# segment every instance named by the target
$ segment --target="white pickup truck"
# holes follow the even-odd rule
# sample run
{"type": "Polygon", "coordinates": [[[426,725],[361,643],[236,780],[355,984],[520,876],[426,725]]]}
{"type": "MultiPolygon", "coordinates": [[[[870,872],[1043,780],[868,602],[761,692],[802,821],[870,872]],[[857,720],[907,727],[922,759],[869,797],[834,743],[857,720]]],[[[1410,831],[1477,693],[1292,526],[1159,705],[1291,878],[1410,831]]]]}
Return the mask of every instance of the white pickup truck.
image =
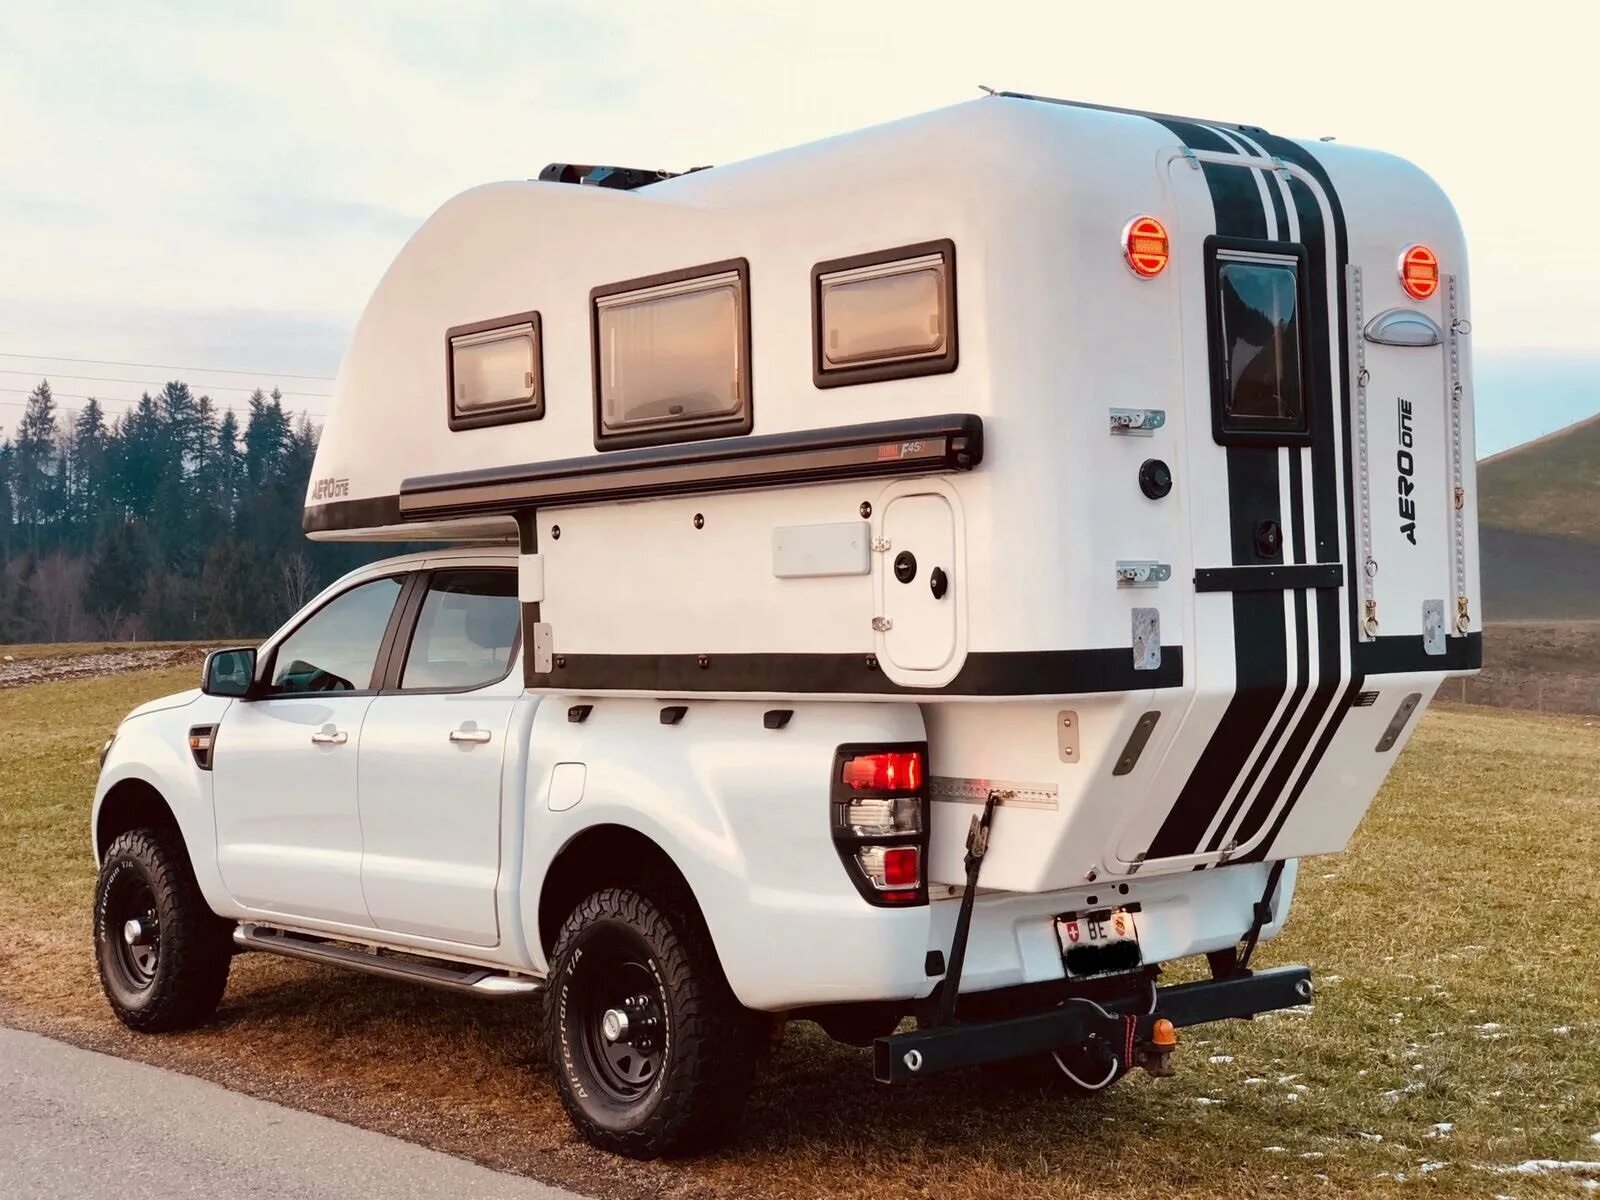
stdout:
{"type": "MultiPolygon", "coordinates": [[[[1137,1062],[1164,1070],[1171,1039],[1155,1025],[1154,966],[1088,971],[1068,1002],[1062,946],[1099,942],[1114,957],[1135,914],[1118,884],[1063,926],[1061,894],[986,894],[972,907],[961,1022],[946,1022],[941,991],[961,907],[955,888],[904,886],[895,850],[927,844],[925,733],[917,704],[665,702],[530,694],[521,685],[515,547],[448,550],[378,562],[335,583],[257,649],[213,652],[201,686],[134,709],[107,744],[94,804],[96,958],[105,992],[117,1016],[137,1031],[173,1031],[207,1021],[221,998],[235,952],[267,950],[498,999],[548,992],[543,1031],[565,1105],[582,1134],[607,1149],[643,1156],[702,1147],[730,1133],[777,1015],[811,1018],[837,1039],[864,1046],[879,1038],[875,1070],[888,1083],[983,1060],[1010,1060],[1072,1091],[1108,1085],[1137,1062]],[[908,1015],[925,1028],[889,1037],[908,1015]]],[[[1141,886],[1148,963],[1230,941],[1245,927],[1268,867],[1214,874],[1236,902],[1189,910],[1184,876],[1141,886]]],[[[1304,971],[1295,968],[1164,990],[1161,1011],[1178,1024],[1302,1002],[1310,992],[1304,971]]],[[[1288,907],[1292,870],[1257,933],[1270,938],[1288,907]]]]}

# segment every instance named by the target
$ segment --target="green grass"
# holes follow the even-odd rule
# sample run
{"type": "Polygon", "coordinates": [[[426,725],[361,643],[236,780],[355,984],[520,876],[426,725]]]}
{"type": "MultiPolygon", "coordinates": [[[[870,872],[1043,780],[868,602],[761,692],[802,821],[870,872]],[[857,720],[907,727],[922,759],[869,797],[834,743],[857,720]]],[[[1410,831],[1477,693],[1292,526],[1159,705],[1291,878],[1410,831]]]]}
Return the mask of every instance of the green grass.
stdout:
{"type": "Polygon", "coordinates": [[[714,1158],[682,1164],[625,1164],[590,1151],[570,1134],[537,1051],[530,1008],[486,1005],[257,955],[239,960],[217,1023],[182,1037],[133,1038],[110,1019],[93,978],[88,945],[88,808],[100,742],[133,702],[192,684],[193,670],[41,685],[0,692],[0,858],[7,875],[0,897],[0,1013],[10,1022],[164,1065],[604,1196],[827,1197],[1373,1196],[1584,1196],[1580,1176],[1524,1177],[1493,1172],[1529,1159],[1600,1160],[1600,887],[1600,728],[1583,720],[1465,710],[1430,713],[1347,854],[1305,862],[1288,933],[1262,949],[1263,963],[1307,962],[1320,982],[1314,1011],[1188,1031],[1171,1081],[1137,1076],[1091,1103],[1066,1103],[1006,1088],[982,1073],[938,1079],[902,1092],[872,1086],[865,1054],[832,1044],[807,1024],[793,1026],[754,1096],[742,1141],[714,1158]]]}

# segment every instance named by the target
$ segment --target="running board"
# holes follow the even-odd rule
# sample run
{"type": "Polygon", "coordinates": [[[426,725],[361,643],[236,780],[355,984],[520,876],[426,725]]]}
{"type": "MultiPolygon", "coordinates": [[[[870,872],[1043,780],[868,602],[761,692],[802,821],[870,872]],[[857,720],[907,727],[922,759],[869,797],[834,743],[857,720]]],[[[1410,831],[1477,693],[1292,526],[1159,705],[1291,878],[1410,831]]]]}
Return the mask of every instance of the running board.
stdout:
{"type": "Polygon", "coordinates": [[[429,963],[382,955],[375,949],[365,949],[351,944],[319,940],[271,927],[246,923],[236,926],[232,940],[240,948],[343,967],[387,978],[405,981],[484,998],[497,999],[536,995],[544,989],[543,981],[476,966],[429,963]]]}

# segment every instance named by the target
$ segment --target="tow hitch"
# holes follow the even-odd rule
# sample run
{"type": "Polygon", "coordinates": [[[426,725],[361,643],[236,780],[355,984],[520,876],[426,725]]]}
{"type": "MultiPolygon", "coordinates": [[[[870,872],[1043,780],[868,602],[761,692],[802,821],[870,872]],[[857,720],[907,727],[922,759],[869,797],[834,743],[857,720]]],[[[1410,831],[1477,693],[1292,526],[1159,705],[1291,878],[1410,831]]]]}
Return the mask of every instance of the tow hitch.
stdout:
{"type": "Polygon", "coordinates": [[[1083,998],[1069,999],[1058,1007],[1021,1017],[992,1021],[952,1024],[891,1035],[874,1041],[874,1077],[879,1082],[896,1084],[955,1069],[1045,1054],[1095,1038],[1122,1049],[1125,1059],[1156,1075],[1169,1075],[1177,1028],[1218,1020],[1246,1019],[1260,1013],[1309,1003],[1313,989],[1309,970],[1303,966],[1287,966],[1249,974],[1158,988],[1153,1012],[1125,1014],[1083,998]]]}

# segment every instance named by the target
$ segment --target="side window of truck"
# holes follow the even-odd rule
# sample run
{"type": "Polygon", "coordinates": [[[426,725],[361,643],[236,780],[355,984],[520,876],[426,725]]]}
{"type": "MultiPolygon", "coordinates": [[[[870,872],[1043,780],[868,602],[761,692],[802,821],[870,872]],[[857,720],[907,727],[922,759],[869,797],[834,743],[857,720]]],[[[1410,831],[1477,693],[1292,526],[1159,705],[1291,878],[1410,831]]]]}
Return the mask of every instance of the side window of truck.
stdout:
{"type": "Polygon", "coordinates": [[[404,577],[396,576],[369,581],[340,594],[314,613],[277,646],[272,670],[271,695],[281,695],[362,690],[374,686],[373,673],[404,577]]]}
{"type": "Polygon", "coordinates": [[[519,640],[520,618],[516,572],[507,570],[465,569],[435,572],[430,576],[399,684],[406,691],[468,690],[502,680],[510,670],[519,640]]]}

